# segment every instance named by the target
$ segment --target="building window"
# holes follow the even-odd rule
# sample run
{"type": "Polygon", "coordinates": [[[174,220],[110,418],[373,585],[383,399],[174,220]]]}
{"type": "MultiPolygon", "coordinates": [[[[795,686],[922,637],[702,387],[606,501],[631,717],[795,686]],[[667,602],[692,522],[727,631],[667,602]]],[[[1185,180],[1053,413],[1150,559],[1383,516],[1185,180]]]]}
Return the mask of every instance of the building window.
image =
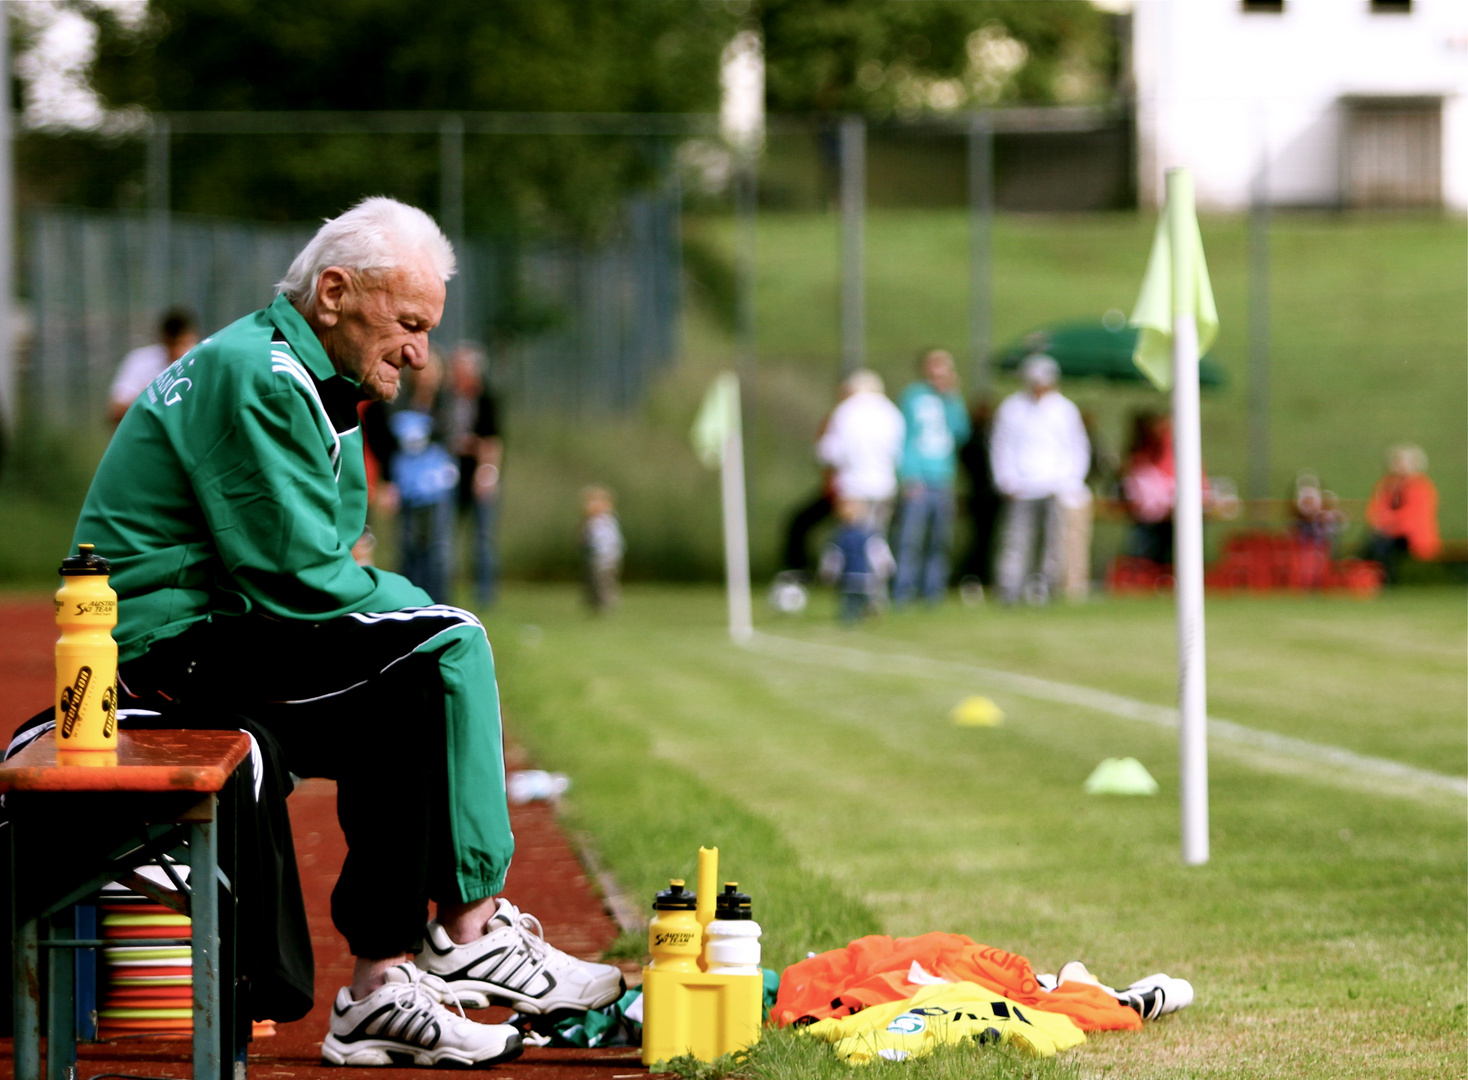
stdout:
{"type": "Polygon", "coordinates": [[[1370,7],[1373,14],[1410,14],[1412,6],[1411,0],[1371,0],[1370,7]]]}
{"type": "Polygon", "coordinates": [[[1281,14],[1284,9],[1284,0],[1242,0],[1242,8],[1245,13],[1266,13],[1281,14]]]}

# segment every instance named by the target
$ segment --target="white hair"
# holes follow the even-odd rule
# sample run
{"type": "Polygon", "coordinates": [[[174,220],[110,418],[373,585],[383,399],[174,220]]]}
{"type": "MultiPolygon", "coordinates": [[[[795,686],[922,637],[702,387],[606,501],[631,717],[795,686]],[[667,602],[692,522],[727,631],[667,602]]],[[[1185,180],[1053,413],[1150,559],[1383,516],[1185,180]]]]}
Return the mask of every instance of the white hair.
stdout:
{"type": "Polygon", "coordinates": [[[1033,389],[1046,388],[1053,388],[1059,383],[1060,371],[1058,363],[1048,355],[1041,353],[1028,356],[1023,362],[1020,368],[1020,375],[1025,384],[1033,389]]]}
{"type": "Polygon", "coordinates": [[[295,258],[283,279],[276,286],[276,290],[297,304],[312,298],[320,274],[332,265],[368,274],[394,270],[415,254],[425,254],[440,279],[447,282],[457,270],[453,247],[435,222],[426,212],[388,197],[367,197],[336,218],[328,219],[295,258]]]}
{"type": "Polygon", "coordinates": [[[1426,473],[1428,466],[1428,459],[1424,449],[1414,444],[1399,444],[1391,448],[1388,453],[1388,471],[1401,471],[1407,474],[1426,473]]]}
{"type": "Polygon", "coordinates": [[[858,369],[847,377],[845,384],[850,393],[884,393],[884,384],[882,378],[875,372],[865,369],[858,369]]]}

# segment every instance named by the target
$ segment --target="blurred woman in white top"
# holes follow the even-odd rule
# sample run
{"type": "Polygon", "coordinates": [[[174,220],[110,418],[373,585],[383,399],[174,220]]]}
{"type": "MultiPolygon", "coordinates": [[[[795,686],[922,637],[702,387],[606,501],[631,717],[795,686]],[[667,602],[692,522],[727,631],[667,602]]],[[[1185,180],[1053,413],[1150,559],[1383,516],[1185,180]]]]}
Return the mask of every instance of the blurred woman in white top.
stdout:
{"type": "Polygon", "coordinates": [[[859,504],[867,527],[883,533],[889,521],[898,487],[897,473],[905,435],[905,422],[898,407],[886,397],[881,377],[872,371],[860,370],[850,375],[842,385],[847,395],[836,407],[817,446],[818,458],[834,470],[834,488],[838,499],[859,504]]]}

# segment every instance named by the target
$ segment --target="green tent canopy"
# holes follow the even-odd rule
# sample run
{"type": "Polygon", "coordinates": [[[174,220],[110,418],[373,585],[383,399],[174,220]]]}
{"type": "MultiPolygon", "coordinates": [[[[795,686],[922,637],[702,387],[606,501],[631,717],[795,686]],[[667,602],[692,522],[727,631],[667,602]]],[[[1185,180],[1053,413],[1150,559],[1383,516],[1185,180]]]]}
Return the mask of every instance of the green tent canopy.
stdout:
{"type": "MultiPolygon", "coordinates": [[[[1114,330],[1110,320],[1088,319],[1057,323],[1032,331],[1000,352],[996,358],[997,367],[1006,371],[1015,371],[1026,357],[1037,352],[1045,353],[1056,359],[1064,379],[1100,378],[1118,382],[1146,383],[1145,378],[1132,361],[1139,331],[1116,318],[1114,330]]],[[[1210,355],[1202,358],[1200,365],[1200,385],[1216,389],[1225,383],[1224,369],[1210,355]]]]}

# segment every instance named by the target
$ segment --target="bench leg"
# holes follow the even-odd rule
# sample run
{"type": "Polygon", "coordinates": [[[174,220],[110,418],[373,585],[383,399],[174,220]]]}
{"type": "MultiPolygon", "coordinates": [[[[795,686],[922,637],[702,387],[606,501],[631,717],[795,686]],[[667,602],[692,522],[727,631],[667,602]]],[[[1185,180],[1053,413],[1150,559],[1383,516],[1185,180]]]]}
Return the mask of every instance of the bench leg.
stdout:
{"type": "MultiPolygon", "coordinates": [[[[76,1072],[75,991],[75,952],[71,948],[49,948],[48,953],[49,977],[47,1025],[46,1080],[75,1080],[76,1072]]],[[[67,923],[72,922],[74,913],[68,908],[47,920],[50,938],[74,936],[67,923]]]]}
{"type": "Polygon", "coordinates": [[[13,820],[10,825],[12,940],[13,951],[14,1073],[16,1080],[41,1080],[40,1048],[40,997],[39,928],[37,918],[21,918],[20,911],[17,823],[13,820]]]}
{"type": "Polygon", "coordinates": [[[222,999],[220,977],[219,883],[218,879],[217,798],[211,794],[206,798],[209,820],[193,822],[190,827],[189,843],[193,974],[193,1059],[195,1080],[232,1080],[233,1062],[227,1076],[222,1058],[222,999]]]}

